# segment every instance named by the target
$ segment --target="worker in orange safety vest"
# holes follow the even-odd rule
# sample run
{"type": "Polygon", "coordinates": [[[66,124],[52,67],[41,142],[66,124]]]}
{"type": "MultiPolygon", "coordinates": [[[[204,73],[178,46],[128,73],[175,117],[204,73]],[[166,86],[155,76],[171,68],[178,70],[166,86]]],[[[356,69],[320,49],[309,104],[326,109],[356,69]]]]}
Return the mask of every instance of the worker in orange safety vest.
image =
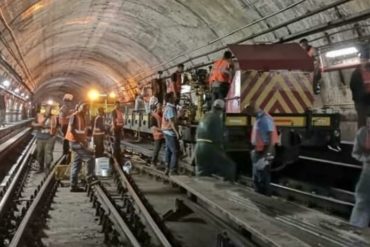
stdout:
{"type": "Polygon", "coordinates": [[[314,62],[313,82],[313,90],[315,94],[319,94],[321,89],[320,81],[322,77],[321,74],[321,68],[320,62],[316,48],[310,45],[309,44],[308,40],[304,38],[299,41],[300,46],[304,49],[309,57],[313,58],[314,62]]]}
{"type": "Polygon", "coordinates": [[[120,158],[121,148],[120,149],[122,134],[122,132],[124,124],[124,116],[120,108],[120,103],[121,102],[117,101],[115,103],[115,107],[111,114],[112,116],[112,130],[114,138],[113,150],[113,154],[119,162],[120,158]]]}
{"type": "Polygon", "coordinates": [[[248,106],[245,107],[245,111],[247,114],[255,116],[256,120],[253,127],[251,135],[251,143],[254,148],[251,153],[251,157],[253,168],[253,181],[256,192],[267,195],[271,195],[270,181],[271,181],[270,169],[275,153],[275,146],[278,142],[278,135],[274,121],[272,117],[257,106],[255,102],[251,102],[248,106]]]}
{"type": "Polygon", "coordinates": [[[233,78],[233,69],[232,54],[230,51],[226,51],[223,56],[223,58],[218,60],[214,62],[212,69],[210,73],[209,80],[212,96],[212,104],[216,99],[220,99],[224,100],[228,94],[229,88],[233,78]]]}
{"type": "Polygon", "coordinates": [[[86,113],[88,112],[88,106],[85,102],[79,105],[78,109],[70,118],[67,131],[65,138],[70,142],[71,146],[73,160],[71,168],[70,178],[71,186],[71,192],[80,192],[85,191],[78,187],[78,175],[81,168],[82,161],[85,161],[87,165],[87,172],[86,176],[88,182],[92,181],[94,176],[94,172],[95,162],[94,158],[93,151],[88,148],[87,125],[86,113]]]}
{"type": "MultiPolygon", "coordinates": [[[[71,94],[65,94],[63,98],[63,104],[60,109],[59,112],[59,124],[63,133],[63,137],[66,134],[68,126],[70,116],[74,113],[74,110],[72,106],[73,95],[71,94]]],[[[64,139],[63,142],[63,154],[68,154],[69,152],[69,144],[68,140],[64,139]]]]}
{"type": "Polygon", "coordinates": [[[104,116],[104,109],[103,107],[99,107],[98,110],[98,115],[95,117],[94,122],[93,135],[93,139],[95,147],[95,157],[98,158],[103,156],[104,154],[104,139],[105,135],[104,116]]]}
{"type": "Polygon", "coordinates": [[[37,154],[36,155],[39,166],[37,173],[42,173],[45,169],[47,173],[53,160],[53,153],[55,141],[55,137],[57,130],[57,117],[52,115],[51,106],[47,106],[44,113],[39,113],[37,116],[36,121],[32,123],[32,127],[35,129],[36,145],[37,154]]]}
{"type": "Polygon", "coordinates": [[[151,118],[151,126],[154,142],[154,148],[151,163],[152,161],[152,166],[156,166],[157,164],[158,156],[162,146],[164,142],[164,137],[163,133],[161,129],[162,119],[162,107],[161,105],[158,101],[157,103],[151,106],[152,107],[151,118]]]}
{"type": "Polygon", "coordinates": [[[173,92],[175,97],[175,101],[176,105],[179,103],[181,96],[181,88],[183,80],[184,74],[183,76],[184,69],[184,65],[182,64],[178,64],[177,66],[177,70],[171,75],[171,79],[167,88],[167,93],[173,92]]]}

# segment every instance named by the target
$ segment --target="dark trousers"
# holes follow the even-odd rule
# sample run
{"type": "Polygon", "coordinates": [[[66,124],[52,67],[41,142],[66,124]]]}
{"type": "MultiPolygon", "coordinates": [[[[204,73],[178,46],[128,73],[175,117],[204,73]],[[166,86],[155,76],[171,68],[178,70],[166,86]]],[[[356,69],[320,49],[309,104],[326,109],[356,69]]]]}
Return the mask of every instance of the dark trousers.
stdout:
{"type": "Polygon", "coordinates": [[[212,104],[216,99],[220,99],[224,100],[226,97],[228,93],[229,89],[229,83],[224,82],[213,84],[211,89],[212,95],[212,104]]]}
{"type": "Polygon", "coordinates": [[[176,136],[173,136],[165,134],[166,150],[165,161],[169,170],[176,171],[178,166],[179,150],[179,142],[176,136]]]}
{"type": "Polygon", "coordinates": [[[370,107],[369,106],[368,104],[361,102],[355,102],[355,107],[357,114],[358,129],[364,126],[366,126],[366,118],[369,112],[370,107]]]}
{"type": "Polygon", "coordinates": [[[95,152],[95,156],[96,158],[103,157],[104,155],[104,135],[94,135],[93,140],[94,138],[95,152]]]}
{"type": "Polygon", "coordinates": [[[252,151],[251,153],[251,157],[253,168],[253,177],[252,175],[255,191],[261,194],[267,195],[271,195],[271,185],[270,187],[271,178],[270,165],[266,166],[263,170],[257,169],[257,163],[260,159],[264,158],[265,154],[260,152],[252,151]]]}
{"type": "Polygon", "coordinates": [[[154,140],[154,148],[152,158],[152,163],[155,164],[156,164],[158,160],[158,156],[162,146],[164,142],[164,139],[159,139],[161,140],[154,140]]]}
{"type": "Polygon", "coordinates": [[[121,144],[122,132],[122,127],[116,127],[114,131],[114,138],[113,151],[113,155],[117,158],[115,159],[120,160],[121,148],[120,149],[121,144]]]}
{"type": "MultiPolygon", "coordinates": [[[[68,154],[70,149],[69,142],[68,140],[64,139],[63,140],[63,154],[68,154]]],[[[66,135],[67,131],[68,125],[63,125],[61,128],[64,136],[66,135]]]]}

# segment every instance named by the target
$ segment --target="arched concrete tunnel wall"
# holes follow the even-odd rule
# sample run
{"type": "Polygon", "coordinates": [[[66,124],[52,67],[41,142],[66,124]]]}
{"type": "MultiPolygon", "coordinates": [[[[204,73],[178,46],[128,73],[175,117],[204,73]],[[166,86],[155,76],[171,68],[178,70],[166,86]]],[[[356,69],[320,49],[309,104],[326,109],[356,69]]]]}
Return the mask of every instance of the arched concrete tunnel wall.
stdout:
{"type": "MultiPolygon", "coordinates": [[[[0,5],[2,12],[0,27],[1,32],[0,47],[2,58],[9,63],[33,91],[37,100],[49,97],[61,98],[64,93],[73,92],[82,99],[88,88],[94,87],[103,91],[117,90],[122,100],[131,100],[136,87],[152,78],[158,70],[164,70],[164,75],[168,75],[176,64],[213,50],[249,37],[244,43],[276,42],[281,41],[297,42],[295,35],[323,26],[328,27],[311,33],[305,37],[318,47],[329,44],[323,32],[328,32],[331,42],[335,43],[345,40],[356,39],[358,35],[354,28],[354,24],[358,24],[364,37],[369,35],[368,15],[370,4],[370,0],[221,0],[176,0],[172,1],[154,0],[131,0],[127,1],[115,0],[0,0],[0,5]],[[354,16],[363,16],[355,22],[344,22],[354,16]],[[344,21],[342,25],[329,28],[332,23],[344,21]],[[320,12],[320,9],[340,3],[335,7],[320,12]],[[279,28],[274,27],[292,20],[297,20],[279,28]],[[316,11],[317,13],[303,19],[299,18],[316,11]],[[229,35],[232,31],[244,27],[233,34],[229,35]],[[254,35],[270,29],[262,35],[254,35]]],[[[342,84],[336,72],[324,74],[323,93],[316,101],[316,106],[329,105],[350,114],[346,108],[351,109],[351,94],[348,89],[348,75],[350,71],[345,72],[346,84],[342,84]]],[[[222,51],[188,61],[185,66],[209,62],[221,55],[222,51]]]]}

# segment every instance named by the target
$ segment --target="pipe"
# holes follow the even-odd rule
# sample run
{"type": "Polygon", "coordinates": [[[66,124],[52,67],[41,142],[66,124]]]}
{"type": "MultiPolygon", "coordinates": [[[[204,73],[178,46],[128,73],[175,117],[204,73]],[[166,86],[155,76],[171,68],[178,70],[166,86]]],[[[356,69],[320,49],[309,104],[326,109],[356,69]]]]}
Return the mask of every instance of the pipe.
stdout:
{"type": "Polygon", "coordinates": [[[9,25],[8,24],[4,16],[1,7],[0,9],[0,19],[6,28],[9,32],[12,38],[19,56],[20,58],[21,63],[20,64],[23,69],[24,69],[26,77],[27,77],[31,85],[31,86],[35,87],[36,86],[34,82],[33,81],[31,74],[24,59],[22,52],[21,52],[19,44],[15,36],[13,31],[9,25]]]}
{"type": "Polygon", "coordinates": [[[152,69],[165,65],[173,61],[182,56],[184,56],[192,53],[215,43],[238,32],[244,29],[259,23],[277,15],[298,5],[306,1],[307,0],[302,0],[300,1],[292,4],[286,7],[271,14],[254,21],[246,25],[234,30],[231,32],[227,34],[209,42],[205,45],[202,46],[195,49],[190,52],[184,52],[179,54],[167,61],[151,68],[152,69]]]}
{"type": "MultiPolygon", "coordinates": [[[[316,9],[305,14],[301,16],[296,17],[290,20],[270,28],[262,31],[256,34],[253,34],[247,37],[242,39],[235,42],[234,43],[236,44],[241,43],[269,33],[277,30],[284,27],[301,20],[312,16],[333,8],[335,7],[346,3],[351,1],[353,0],[340,0],[320,8],[316,9]]],[[[181,63],[186,63],[192,60],[196,59],[215,53],[223,50],[227,48],[227,46],[223,46],[223,47],[215,49],[206,53],[201,54],[186,60],[181,63]]],[[[152,74],[140,79],[139,81],[142,81],[155,74],[156,73],[152,73],[152,74]]],[[[169,67],[162,70],[167,70],[175,68],[177,66],[171,66],[169,67]]],[[[135,76],[132,78],[136,78],[139,74],[135,76]]],[[[162,65],[157,65],[159,66],[152,67],[155,68],[162,65]]],[[[165,64],[167,63],[163,63],[161,64],[165,64]]]]}

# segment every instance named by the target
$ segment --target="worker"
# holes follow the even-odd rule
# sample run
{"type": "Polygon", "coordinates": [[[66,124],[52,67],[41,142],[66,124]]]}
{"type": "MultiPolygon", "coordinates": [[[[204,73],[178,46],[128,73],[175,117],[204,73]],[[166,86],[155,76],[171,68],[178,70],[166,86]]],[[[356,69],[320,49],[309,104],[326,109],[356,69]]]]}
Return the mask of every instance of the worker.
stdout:
{"type": "Polygon", "coordinates": [[[218,99],[213,102],[211,111],[207,112],[199,123],[197,128],[195,154],[196,176],[210,176],[214,174],[223,177],[228,180],[232,181],[235,180],[236,172],[236,165],[227,155],[224,149],[224,133],[225,127],[223,117],[225,105],[223,100],[218,99]]]}
{"type": "Polygon", "coordinates": [[[212,104],[216,99],[220,99],[224,100],[228,94],[229,88],[233,78],[233,70],[234,66],[232,60],[232,54],[230,51],[226,51],[223,56],[223,58],[218,60],[214,62],[209,78],[210,87],[212,95],[212,104]]]}
{"type": "Polygon", "coordinates": [[[166,103],[162,119],[162,129],[165,139],[166,147],[166,151],[165,158],[166,166],[165,175],[176,175],[177,173],[179,154],[179,143],[180,135],[178,131],[177,120],[177,115],[175,103],[175,96],[173,92],[165,94],[165,101],[166,103]]]}
{"type": "Polygon", "coordinates": [[[104,117],[105,113],[104,112],[104,108],[100,107],[98,109],[98,114],[95,118],[94,122],[93,135],[93,139],[95,147],[95,156],[96,158],[103,157],[104,155],[104,140],[105,134],[104,117]]]}
{"type": "Polygon", "coordinates": [[[88,105],[85,103],[81,103],[78,108],[78,109],[70,118],[67,131],[65,138],[70,142],[71,146],[73,160],[70,175],[71,188],[70,192],[80,192],[84,191],[83,189],[78,187],[78,176],[81,166],[82,161],[85,161],[87,165],[87,175],[86,173],[87,182],[91,182],[94,177],[94,170],[95,164],[94,160],[93,151],[88,148],[87,127],[87,123],[86,114],[88,111],[88,105]]]}
{"type": "Polygon", "coordinates": [[[5,94],[5,90],[4,90],[0,88],[0,127],[5,127],[6,113],[6,103],[5,94]]]}
{"type": "Polygon", "coordinates": [[[357,111],[357,123],[358,129],[366,125],[366,117],[369,113],[370,107],[370,71],[369,54],[369,50],[363,50],[360,55],[360,65],[353,72],[351,76],[350,84],[350,88],[352,93],[352,98],[354,102],[356,113],[357,111]]]}
{"type": "Polygon", "coordinates": [[[319,94],[321,90],[321,88],[320,81],[322,77],[321,74],[320,61],[318,58],[318,53],[315,47],[314,47],[310,45],[309,44],[308,40],[304,38],[299,41],[300,46],[304,49],[309,57],[313,58],[314,62],[313,84],[313,90],[315,94],[319,94]]]}
{"type": "Polygon", "coordinates": [[[35,128],[36,146],[36,158],[39,165],[39,169],[38,169],[37,173],[41,173],[45,171],[45,169],[47,174],[52,164],[53,158],[53,153],[55,141],[55,137],[57,130],[57,117],[52,115],[51,106],[47,106],[44,113],[40,112],[37,116],[36,120],[31,125],[35,128]]]}
{"type": "Polygon", "coordinates": [[[152,105],[151,120],[151,126],[154,142],[154,148],[151,162],[153,167],[157,166],[158,156],[162,146],[164,142],[164,138],[163,133],[161,129],[162,115],[162,108],[161,104],[157,102],[156,104],[152,105]]]}
{"type": "Polygon", "coordinates": [[[116,100],[114,109],[112,112],[112,132],[114,136],[113,154],[119,162],[120,158],[121,148],[120,148],[122,136],[122,132],[124,124],[124,116],[120,108],[120,102],[116,100]]]}
{"type": "Polygon", "coordinates": [[[251,142],[253,149],[251,153],[252,169],[252,175],[255,191],[259,193],[267,195],[271,195],[271,190],[270,185],[271,177],[270,172],[271,164],[275,154],[275,145],[278,141],[278,136],[274,121],[272,117],[257,106],[255,102],[252,102],[244,108],[247,114],[255,116],[256,120],[253,127],[251,135],[251,142]]]}
{"type": "Polygon", "coordinates": [[[363,228],[369,227],[370,219],[370,117],[367,117],[366,125],[361,127],[356,134],[352,153],[352,157],[359,161],[363,163],[362,170],[359,180],[356,186],[355,193],[355,202],[350,219],[350,224],[356,227],[363,228]]]}
{"type": "Polygon", "coordinates": [[[175,100],[175,104],[178,105],[181,98],[181,88],[183,80],[184,64],[178,64],[177,66],[177,70],[173,73],[172,73],[169,84],[167,88],[167,93],[173,92],[174,94],[175,100]]]}
{"type": "MultiPolygon", "coordinates": [[[[67,131],[69,120],[70,116],[74,113],[74,110],[72,105],[73,95],[71,94],[65,94],[63,98],[63,104],[60,109],[59,114],[59,124],[63,133],[63,136],[65,136],[67,131]]],[[[69,143],[67,139],[64,139],[63,142],[63,153],[64,155],[68,155],[69,153],[69,143]]]]}

